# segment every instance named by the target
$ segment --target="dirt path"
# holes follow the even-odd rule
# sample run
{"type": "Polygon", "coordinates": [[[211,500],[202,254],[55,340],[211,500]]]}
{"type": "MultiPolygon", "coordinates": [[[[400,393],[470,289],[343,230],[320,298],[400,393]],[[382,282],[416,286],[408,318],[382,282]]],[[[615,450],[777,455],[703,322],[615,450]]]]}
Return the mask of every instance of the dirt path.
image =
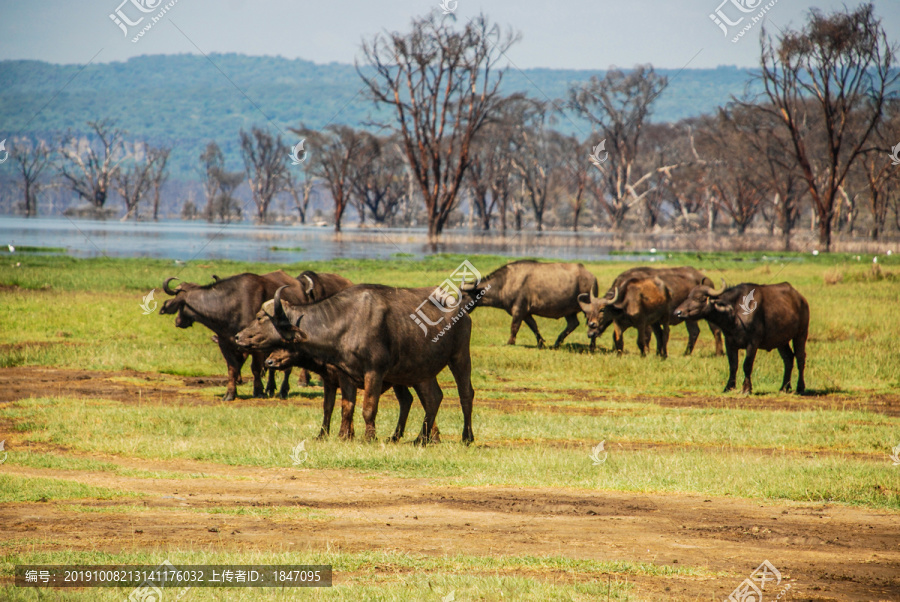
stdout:
{"type": "Polygon", "coordinates": [[[167,462],[92,456],[130,468],[185,472],[185,479],[143,479],[93,472],[34,469],[3,465],[0,473],[52,477],[142,493],[140,500],[82,501],[87,506],[140,505],[143,511],[95,514],[74,513],[66,507],[73,502],[0,504],[0,541],[54,534],[41,543],[28,543],[28,549],[121,551],[136,548],[184,548],[213,550],[320,550],[328,546],[342,551],[388,550],[435,555],[558,555],[572,558],[696,566],[735,575],[721,578],[636,578],[639,598],[650,599],[655,593],[670,599],[723,599],[764,559],[773,563],[792,586],[784,600],[900,600],[900,522],[895,514],[840,506],[768,503],[687,495],[648,495],[603,491],[557,491],[529,488],[478,488],[442,487],[424,479],[401,479],[330,470],[254,469],[185,461],[167,462]],[[313,519],[252,516],[253,508],[305,508],[325,514],[313,519]],[[251,515],[207,513],[212,508],[247,509],[251,515]],[[207,478],[186,478],[202,472],[207,478]]]}
{"type": "MultiPolygon", "coordinates": [[[[186,392],[186,387],[219,387],[224,394],[225,376],[203,377],[183,377],[135,371],[91,371],[22,366],[10,368],[0,368],[0,402],[35,397],[51,396],[98,397],[121,401],[197,404],[218,404],[221,400],[214,398],[202,398],[186,392]]],[[[748,396],[702,396],[686,392],[674,397],[648,396],[637,399],[603,391],[561,390],[558,397],[563,401],[598,401],[631,403],[640,402],[672,407],[721,408],[792,411],[821,410],[860,410],[900,417],[900,394],[877,394],[853,396],[834,394],[821,394],[798,397],[748,396]]],[[[509,400],[491,400],[489,386],[479,397],[477,405],[511,413],[531,410],[578,415],[600,415],[609,413],[610,409],[509,400]]],[[[294,394],[289,400],[240,398],[237,403],[266,405],[282,403],[320,405],[320,398],[304,398],[294,394]]],[[[530,392],[522,388],[503,388],[504,392],[530,392]]],[[[249,386],[239,386],[239,395],[249,394],[249,386]]],[[[447,400],[454,400],[453,391],[448,391],[447,400]]]]}
{"type": "MultiPolygon", "coordinates": [[[[333,549],[345,551],[390,550],[431,555],[548,556],[698,567],[729,574],[724,577],[630,577],[637,599],[722,600],[765,559],[777,567],[791,587],[780,600],[900,600],[900,521],[897,514],[851,507],[792,503],[781,504],[677,494],[631,494],[622,492],[498,487],[449,487],[428,479],[405,479],[346,471],[234,467],[190,461],[153,461],[78,453],[129,468],[184,473],[184,478],[156,479],[126,477],[105,472],[65,471],[0,465],[0,474],[52,477],[140,493],[140,499],[95,500],[0,504],[0,541],[26,540],[28,550],[69,550],[190,549],[211,551],[333,549]],[[88,506],[143,506],[141,511],[87,513],[71,511],[73,502],[88,506]],[[238,515],[209,511],[221,508],[246,511],[238,515]],[[277,510],[300,509],[286,516],[277,510]]],[[[37,368],[0,369],[0,401],[59,393],[149,402],[207,403],[168,381],[207,386],[208,382],[132,372],[114,373],[80,372],[37,368]],[[127,375],[148,384],[109,380],[127,375]]],[[[597,580],[597,574],[571,575],[568,571],[558,579],[597,580]]],[[[245,403],[286,403],[275,400],[241,400],[245,403]]],[[[320,403],[296,397],[288,403],[320,403]]]]}

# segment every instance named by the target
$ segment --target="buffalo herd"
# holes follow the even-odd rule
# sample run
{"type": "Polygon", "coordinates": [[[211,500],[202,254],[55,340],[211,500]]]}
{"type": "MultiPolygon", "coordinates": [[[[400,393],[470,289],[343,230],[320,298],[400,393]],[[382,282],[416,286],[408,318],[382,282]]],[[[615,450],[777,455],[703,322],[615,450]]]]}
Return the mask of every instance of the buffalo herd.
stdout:
{"type": "Polygon", "coordinates": [[[373,284],[354,284],[340,275],[306,271],[294,278],[281,270],[261,275],[243,273],[202,285],[184,282],[171,289],[173,278],[166,279],[162,288],[168,296],[159,313],[175,315],[175,327],[186,328],[197,322],[212,330],[229,370],[225,400],[233,400],[246,358],[250,355],[254,397],[275,394],[275,370],[286,372],[278,395],[286,399],[292,367],[318,374],[324,386],[323,421],[319,437],[328,436],[338,389],[342,398],[340,437],[351,438],[357,389],[362,388],[366,439],[375,438],[375,423],[380,396],[390,387],[401,405],[392,441],[402,439],[415,391],[426,413],[417,444],[439,441],[436,418],[443,394],[436,377],[447,366],[455,379],[464,419],[462,441],[473,442],[472,415],[474,392],[471,381],[470,343],[472,330],[471,312],[480,306],[504,309],[512,318],[508,344],[514,345],[522,321],[533,331],[539,348],[546,345],[533,316],[567,320],[553,347],[558,347],[579,326],[578,313],[584,313],[592,352],[597,338],[612,324],[614,351],[623,353],[625,330],[635,328],[639,350],[644,356],[654,335],[657,355],[666,358],[670,327],[684,322],[689,335],[685,355],[691,355],[700,332],[699,320],[706,320],[714,337],[716,355],[726,354],[730,369],[725,391],[735,388],[739,349],[745,349],[743,393],[752,393],[751,371],[757,350],[778,350],[785,364],[781,390],[789,393],[794,360],[798,371],[797,393],[803,393],[809,317],[809,303],[788,283],[765,285],[746,283],[714,289],[712,281],[693,267],[629,269],[618,276],[601,297],[597,280],[582,264],[514,261],[487,275],[446,288],[402,288],[373,284]],[[261,378],[266,368],[270,371],[265,389],[261,378]]]}

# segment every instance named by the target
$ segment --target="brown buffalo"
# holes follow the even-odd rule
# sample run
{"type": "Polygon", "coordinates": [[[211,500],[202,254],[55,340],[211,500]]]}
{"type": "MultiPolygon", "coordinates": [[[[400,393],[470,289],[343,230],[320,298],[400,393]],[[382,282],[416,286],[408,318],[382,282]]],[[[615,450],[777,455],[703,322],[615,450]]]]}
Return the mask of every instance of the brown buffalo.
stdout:
{"type": "Polygon", "coordinates": [[[621,287],[615,287],[611,298],[597,298],[591,292],[585,303],[585,295],[579,296],[579,302],[586,315],[590,333],[590,327],[607,317],[615,324],[616,343],[621,342],[624,330],[632,326],[638,331],[638,346],[643,357],[649,345],[650,332],[652,328],[657,340],[657,355],[666,358],[669,333],[669,325],[673,309],[671,293],[665,283],[658,277],[632,277],[621,283],[621,287]]]}
{"type": "Polygon", "coordinates": [[[705,319],[723,330],[729,366],[729,377],[725,387],[725,392],[735,388],[739,349],[745,349],[743,393],[752,393],[751,375],[757,350],[778,350],[784,363],[784,372],[781,391],[790,392],[793,363],[796,358],[798,373],[797,393],[805,392],[804,376],[809,322],[809,306],[805,298],[787,282],[771,285],[744,283],[727,289],[723,280],[722,288],[714,290],[708,286],[699,286],[693,289],[688,298],[676,308],[676,316],[686,319],[705,319]]]}
{"type": "MultiPolygon", "coordinates": [[[[615,290],[621,290],[625,282],[634,278],[658,278],[665,283],[671,297],[671,305],[673,309],[685,300],[694,287],[702,285],[712,286],[712,281],[693,267],[683,266],[684,267],[662,268],[640,267],[628,269],[618,276],[601,299],[594,301],[592,295],[579,296],[579,303],[586,315],[591,316],[587,307],[610,302],[615,290]]],[[[596,340],[614,320],[615,312],[611,311],[597,313],[595,310],[593,320],[588,318],[588,336],[590,337],[592,351],[596,340]]],[[[685,325],[688,331],[688,339],[685,355],[691,355],[700,331],[698,320],[684,319],[685,325]]],[[[630,326],[621,322],[613,331],[614,349],[621,354],[624,348],[623,332],[630,326]]],[[[716,355],[723,355],[722,332],[710,322],[709,326],[715,341],[716,355]]],[[[682,319],[672,315],[669,319],[669,326],[675,326],[681,323],[682,319]]],[[[644,334],[644,340],[649,340],[649,331],[644,334]]]]}
{"type": "Polygon", "coordinates": [[[566,318],[566,326],[555,342],[554,347],[559,347],[568,335],[579,326],[578,315],[581,310],[578,301],[578,296],[596,290],[596,279],[581,263],[541,263],[531,260],[522,260],[507,264],[483,278],[480,282],[466,284],[461,288],[476,300],[476,306],[485,306],[506,310],[512,317],[508,345],[514,345],[523,320],[535,334],[538,348],[543,348],[545,344],[533,316],[538,316],[555,319],[566,318]]]}

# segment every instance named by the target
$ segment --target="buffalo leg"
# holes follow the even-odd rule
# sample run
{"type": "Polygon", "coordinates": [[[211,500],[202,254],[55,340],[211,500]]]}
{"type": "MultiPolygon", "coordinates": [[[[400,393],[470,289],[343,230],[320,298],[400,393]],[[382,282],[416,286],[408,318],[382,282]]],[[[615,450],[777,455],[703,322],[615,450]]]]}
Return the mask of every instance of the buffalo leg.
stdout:
{"type": "Polygon", "coordinates": [[[757,352],[757,347],[751,344],[751,345],[747,347],[745,359],[743,364],[743,368],[745,379],[742,388],[742,394],[752,394],[752,382],[751,377],[756,354],[757,352]]]}
{"type": "MultiPolygon", "coordinates": [[[[265,397],[265,393],[262,381],[262,373],[264,369],[264,362],[265,358],[262,353],[254,352],[251,355],[251,371],[253,375],[253,397],[258,398],[265,397]]],[[[273,393],[274,391],[274,383],[273,385],[273,393]]]]}
{"type": "Polygon", "coordinates": [[[524,317],[524,322],[526,323],[536,336],[537,346],[540,349],[544,349],[546,342],[541,335],[538,329],[538,326],[532,315],[528,315],[524,317]]]}
{"type": "Polygon", "coordinates": [[[564,340],[579,326],[578,314],[576,313],[564,317],[567,323],[565,328],[561,334],[558,337],[554,345],[554,348],[559,348],[564,340]]]}
{"type": "Polygon", "coordinates": [[[714,337],[715,343],[715,353],[717,357],[723,355],[723,351],[722,332],[720,328],[709,322],[709,327],[714,337]]]}
{"type": "Polygon", "coordinates": [[[377,415],[379,398],[382,391],[383,376],[375,371],[366,373],[364,381],[363,416],[366,427],[366,440],[370,441],[376,438],[376,434],[375,422],[377,415]]]}
{"type": "Polygon", "coordinates": [[[395,386],[393,389],[400,406],[398,421],[393,435],[390,439],[391,442],[398,442],[402,439],[413,400],[412,395],[407,387],[399,386],[395,386]]]}
{"type": "MultiPolygon", "coordinates": [[[[323,421],[319,434],[317,438],[322,439],[326,438],[330,432],[330,425],[336,399],[337,383],[332,379],[325,377],[323,380],[323,421]]],[[[344,436],[343,427],[343,420],[342,423],[341,436],[344,436]]]]}
{"type": "Polygon", "coordinates": [[[688,356],[692,354],[694,348],[700,332],[700,328],[697,322],[692,320],[685,321],[685,325],[688,332],[688,340],[686,349],[683,355],[688,356]]]}
{"type": "Polygon", "coordinates": [[[240,380],[241,370],[243,365],[246,360],[246,355],[238,350],[220,342],[220,349],[226,362],[228,369],[228,381],[225,395],[222,400],[229,401],[234,400],[236,395],[236,386],[240,380]]]}
{"type": "Polygon", "coordinates": [[[739,350],[737,346],[726,341],[725,345],[726,349],[729,366],[729,377],[725,387],[724,392],[730,391],[734,389],[736,384],[736,378],[738,359],[738,352],[739,350]]]}
{"type": "Polygon", "coordinates": [[[469,352],[469,347],[467,344],[462,352],[448,364],[456,382],[462,411],[464,418],[464,424],[462,436],[462,440],[466,445],[470,444],[474,441],[474,437],[471,418],[474,398],[474,390],[471,383],[471,358],[469,352]]]}
{"type": "Polygon", "coordinates": [[[284,374],[282,384],[279,390],[279,397],[282,399],[287,399],[289,394],[290,388],[290,378],[292,371],[292,367],[288,367],[283,370],[284,374]]]}
{"type": "Polygon", "coordinates": [[[275,369],[271,368],[263,368],[264,372],[268,374],[266,387],[265,388],[265,397],[273,397],[276,388],[275,369]]]}
{"type": "Polygon", "coordinates": [[[793,350],[797,365],[798,375],[797,389],[796,390],[798,394],[803,394],[805,391],[805,372],[806,352],[805,348],[807,337],[807,332],[804,332],[793,339],[793,350]]]}
{"type": "Polygon", "coordinates": [[[614,327],[613,334],[613,348],[617,354],[622,354],[624,351],[624,329],[621,328],[619,324],[616,323],[614,327]]]}
{"type": "Polygon", "coordinates": [[[637,343],[642,357],[644,357],[649,346],[651,326],[639,325],[636,326],[637,334],[637,343]]]}
{"type": "Polygon", "coordinates": [[[597,336],[590,336],[590,343],[589,350],[592,354],[595,351],[596,347],[596,342],[597,336]]]}
{"type": "Polygon", "coordinates": [[[652,325],[653,332],[657,343],[657,355],[664,359],[667,359],[667,346],[669,334],[669,328],[668,324],[663,324],[657,323],[652,325]]]}
{"type": "MultiPolygon", "coordinates": [[[[346,439],[353,439],[354,435],[353,418],[357,393],[355,385],[351,384],[347,378],[341,378],[340,385],[342,396],[342,417],[339,437],[346,439]]],[[[328,417],[330,423],[330,413],[328,417]]]]}
{"type": "Polygon", "coordinates": [[[432,441],[432,434],[434,430],[437,413],[443,398],[443,394],[436,377],[430,379],[414,385],[414,387],[425,409],[425,417],[420,435],[415,439],[415,444],[424,446],[432,441]]]}
{"type": "Polygon", "coordinates": [[[303,387],[310,387],[310,374],[308,370],[304,368],[305,369],[301,369],[300,375],[298,381],[298,386],[303,387]]]}
{"type": "Polygon", "coordinates": [[[791,392],[791,377],[793,368],[794,356],[789,344],[785,344],[778,348],[779,354],[781,355],[784,365],[784,373],[782,385],[779,391],[786,392],[791,392]]]}

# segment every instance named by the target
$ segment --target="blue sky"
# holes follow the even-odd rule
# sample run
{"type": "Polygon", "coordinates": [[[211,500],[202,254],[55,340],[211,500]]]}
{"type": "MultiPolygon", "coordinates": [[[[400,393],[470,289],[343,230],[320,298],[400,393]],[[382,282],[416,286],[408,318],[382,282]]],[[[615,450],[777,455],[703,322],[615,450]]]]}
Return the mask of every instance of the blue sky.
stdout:
{"type": "MultiPolygon", "coordinates": [[[[382,29],[405,30],[412,16],[437,8],[440,0],[345,1],[271,0],[176,0],[169,12],[134,44],[132,35],[148,22],[150,14],[126,36],[109,16],[118,9],[133,22],[143,15],[132,3],[156,8],[174,0],[169,0],[95,0],[77,3],[70,0],[14,1],[0,0],[0,59],[37,59],[57,63],[109,62],[144,54],[231,52],[300,58],[320,63],[353,61],[358,55],[360,40],[382,29]]],[[[758,24],[737,42],[732,42],[735,33],[772,0],[704,0],[655,1],[647,0],[563,0],[554,2],[457,0],[455,14],[462,20],[483,10],[494,20],[520,31],[523,39],[508,54],[509,61],[517,68],[545,67],[602,70],[611,66],[627,67],[648,62],[659,68],[710,67],[721,65],[752,66],[758,64],[758,24]],[[724,33],[709,17],[718,8],[732,22],[743,16],[743,22],[724,33]],[[754,12],[742,13],[736,6],[755,8],[754,12]]],[[[843,5],[836,1],[776,0],[765,16],[770,29],[800,24],[811,6],[829,10],[843,5]]],[[[895,0],[882,0],[874,3],[892,42],[900,40],[900,4],[895,0]]]]}

